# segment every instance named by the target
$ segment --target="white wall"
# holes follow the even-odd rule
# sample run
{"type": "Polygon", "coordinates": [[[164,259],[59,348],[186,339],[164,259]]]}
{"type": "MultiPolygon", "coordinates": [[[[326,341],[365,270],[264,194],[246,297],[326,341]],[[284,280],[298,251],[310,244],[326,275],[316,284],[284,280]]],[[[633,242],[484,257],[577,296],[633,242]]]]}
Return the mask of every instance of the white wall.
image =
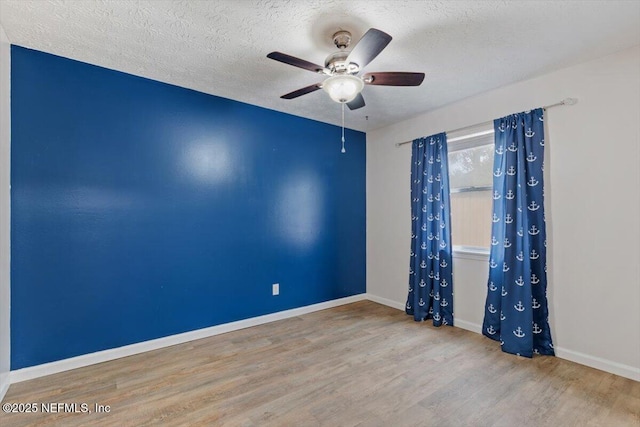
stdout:
{"type": "MultiPolygon", "coordinates": [[[[408,144],[396,149],[395,143],[486,121],[506,115],[557,102],[568,97],[578,98],[578,104],[547,109],[546,211],[547,215],[550,321],[554,342],[558,356],[639,380],[640,372],[640,46],[609,56],[560,70],[541,77],[503,87],[367,134],[367,291],[375,297],[393,302],[396,306],[404,304],[407,292],[410,233],[409,181],[411,148],[408,144]]],[[[479,331],[486,292],[487,268],[478,260],[454,259],[455,320],[459,326],[479,331]]]]}
{"type": "Polygon", "coordinates": [[[10,240],[10,46],[4,30],[0,26],[0,401],[4,396],[9,385],[10,357],[10,318],[9,314],[10,308],[10,240]]]}

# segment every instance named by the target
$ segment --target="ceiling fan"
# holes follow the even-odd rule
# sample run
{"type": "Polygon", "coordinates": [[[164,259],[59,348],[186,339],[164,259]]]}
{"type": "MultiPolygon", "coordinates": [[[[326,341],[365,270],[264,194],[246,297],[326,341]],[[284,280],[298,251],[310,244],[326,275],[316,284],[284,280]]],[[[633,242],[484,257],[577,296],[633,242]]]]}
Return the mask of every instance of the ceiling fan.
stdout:
{"type": "Polygon", "coordinates": [[[268,58],[304,69],[329,76],[322,82],[299,89],[281,96],[284,99],[292,99],[315,91],[322,88],[327,92],[331,99],[339,103],[346,104],[352,111],[366,106],[361,92],[365,85],[398,86],[418,86],[424,81],[425,73],[403,72],[379,72],[367,73],[361,76],[359,74],[391,41],[392,37],[386,33],[371,27],[356,44],[350,52],[346,50],[351,42],[351,33],[347,31],[338,31],[333,36],[333,41],[339,51],[331,54],[326,58],[324,67],[280,52],[272,52],[267,55],[268,58]]]}

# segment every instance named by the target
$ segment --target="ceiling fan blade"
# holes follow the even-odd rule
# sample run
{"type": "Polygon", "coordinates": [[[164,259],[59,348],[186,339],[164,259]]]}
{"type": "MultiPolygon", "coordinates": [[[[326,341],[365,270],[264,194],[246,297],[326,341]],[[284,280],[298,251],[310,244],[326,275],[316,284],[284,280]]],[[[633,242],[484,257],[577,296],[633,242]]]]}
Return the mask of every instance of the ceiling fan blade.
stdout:
{"type": "Polygon", "coordinates": [[[424,73],[405,72],[377,72],[373,73],[368,73],[363,76],[363,79],[366,84],[373,85],[396,86],[418,86],[423,82],[425,75],[424,73]]]}
{"type": "Polygon", "coordinates": [[[282,99],[292,99],[315,91],[321,88],[321,84],[319,82],[318,84],[314,84],[297,90],[281,96],[282,99]]]}
{"type": "Polygon", "coordinates": [[[393,39],[390,35],[374,28],[370,28],[358,42],[350,53],[347,59],[347,62],[352,62],[357,64],[361,70],[373,60],[389,43],[393,39]]]}
{"type": "Polygon", "coordinates": [[[361,108],[365,106],[365,102],[363,97],[361,93],[359,93],[353,100],[347,103],[347,107],[348,106],[350,110],[353,110],[361,108]]]}
{"type": "Polygon", "coordinates": [[[316,72],[325,72],[325,67],[318,65],[302,59],[298,58],[279,52],[272,52],[267,55],[268,58],[290,65],[311,71],[316,72]]]}

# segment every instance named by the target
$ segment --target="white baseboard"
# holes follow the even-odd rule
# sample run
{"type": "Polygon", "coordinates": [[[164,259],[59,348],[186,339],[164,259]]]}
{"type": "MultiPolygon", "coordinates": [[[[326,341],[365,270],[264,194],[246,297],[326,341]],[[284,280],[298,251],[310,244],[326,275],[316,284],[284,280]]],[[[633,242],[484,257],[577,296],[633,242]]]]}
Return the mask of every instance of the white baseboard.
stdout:
{"type": "Polygon", "coordinates": [[[3,400],[5,395],[8,390],[10,383],[10,377],[9,372],[0,375],[0,402],[3,400]]]}
{"type": "MultiPolygon", "coordinates": [[[[371,301],[403,311],[405,311],[405,306],[403,303],[395,301],[368,293],[367,292],[366,298],[371,301]]],[[[456,318],[454,318],[454,326],[477,333],[481,333],[482,326],[481,325],[470,322],[456,318]]]]}
{"type": "Polygon", "coordinates": [[[368,293],[364,295],[366,295],[366,299],[387,306],[403,311],[405,310],[405,306],[404,303],[398,302],[371,294],[368,293]]]}
{"type": "Polygon", "coordinates": [[[559,347],[554,348],[557,357],[594,368],[600,370],[624,377],[640,382],[640,368],[637,368],[597,357],[559,347]]]}
{"type": "MultiPolygon", "coordinates": [[[[594,368],[640,382],[640,368],[636,368],[593,356],[559,347],[554,347],[556,357],[594,368]]],[[[454,326],[480,334],[482,333],[482,325],[454,318],[454,326]]]]}
{"type": "MultiPolygon", "coordinates": [[[[212,336],[263,324],[298,316],[363,300],[368,300],[400,310],[404,311],[404,304],[399,302],[367,293],[288,310],[184,333],[116,348],[35,366],[12,371],[7,375],[0,377],[0,402],[4,396],[10,383],[15,383],[120,358],[212,336]]],[[[556,346],[555,351],[557,357],[627,378],[640,382],[640,368],[630,366],[563,348],[556,346]]],[[[481,325],[456,318],[453,323],[457,327],[477,333],[481,333],[481,325]]]]}
{"type": "Polygon", "coordinates": [[[283,311],[187,332],[170,336],[79,356],[43,364],[11,371],[9,379],[11,383],[16,383],[69,370],[117,359],[149,351],[242,329],[302,315],[367,299],[365,293],[352,296],[283,311]]]}
{"type": "Polygon", "coordinates": [[[482,333],[482,325],[467,321],[459,319],[454,317],[454,326],[463,329],[480,334],[482,333]]]}
{"type": "MultiPolygon", "coordinates": [[[[607,372],[637,381],[640,381],[640,368],[633,367],[597,357],[559,347],[555,347],[555,353],[557,357],[607,372]]],[[[365,299],[404,311],[404,304],[399,302],[367,293],[365,299]]],[[[476,333],[482,334],[482,325],[467,321],[454,317],[454,326],[476,333]]]]}

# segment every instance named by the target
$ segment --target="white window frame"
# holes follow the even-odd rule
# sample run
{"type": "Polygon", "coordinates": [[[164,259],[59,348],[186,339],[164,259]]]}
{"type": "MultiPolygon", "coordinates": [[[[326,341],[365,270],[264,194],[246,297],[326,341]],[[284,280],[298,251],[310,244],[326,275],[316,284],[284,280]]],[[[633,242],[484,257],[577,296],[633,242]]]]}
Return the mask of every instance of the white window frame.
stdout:
{"type": "MultiPolygon", "coordinates": [[[[489,122],[481,125],[466,128],[453,132],[447,133],[447,145],[449,153],[481,146],[488,145],[489,143],[494,144],[494,135],[493,122],[489,122]]],[[[490,252],[490,248],[453,245],[453,256],[457,258],[461,258],[477,260],[488,260],[490,252]]],[[[493,186],[481,187],[475,187],[471,187],[453,188],[449,190],[452,194],[461,192],[478,191],[491,191],[493,186]]]]}

